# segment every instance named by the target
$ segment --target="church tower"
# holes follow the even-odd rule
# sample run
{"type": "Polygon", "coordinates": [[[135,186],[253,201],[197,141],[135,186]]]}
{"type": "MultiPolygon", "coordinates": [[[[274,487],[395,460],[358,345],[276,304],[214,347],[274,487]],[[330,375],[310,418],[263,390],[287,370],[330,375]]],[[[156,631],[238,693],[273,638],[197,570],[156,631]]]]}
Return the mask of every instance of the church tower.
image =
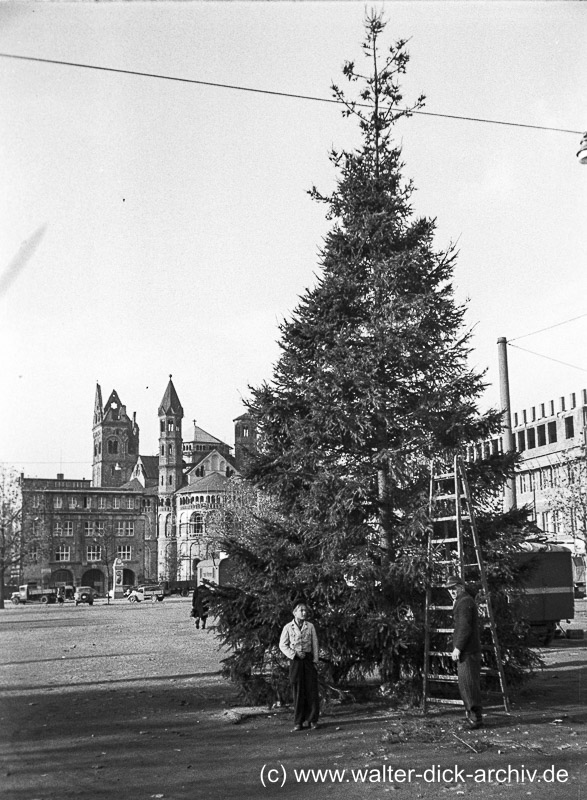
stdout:
{"type": "Polygon", "coordinates": [[[255,421],[251,414],[247,412],[234,420],[235,428],[235,460],[238,471],[242,472],[250,455],[256,451],[257,447],[257,435],[255,421]]]}
{"type": "Polygon", "coordinates": [[[183,475],[182,428],[183,410],[170,375],[170,379],[158,411],[160,425],[159,440],[159,497],[164,499],[171,498],[176,491],[181,488],[183,475]]]}
{"type": "Polygon", "coordinates": [[[105,406],[102,406],[101,386],[97,383],[94,407],[93,424],[93,451],[92,484],[96,487],[118,487],[129,480],[139,452],[139,428],[136,422],[136,415],[131,419],[127,416],[126,408],[121,402],[116,391],[112,392],[105,406]]]}
{"type": "Polygon", "coordinates": [[[158,411],[160,427],[159,436],[159,474],[158,549],[159,580],[173,580],[177,578],[179,567],[179,556],[177,544],[176,519],[174,500],[174,493],[181,487],[183,479],[182,427],[183,410],[170,375],[168,384],[158,411]]]}

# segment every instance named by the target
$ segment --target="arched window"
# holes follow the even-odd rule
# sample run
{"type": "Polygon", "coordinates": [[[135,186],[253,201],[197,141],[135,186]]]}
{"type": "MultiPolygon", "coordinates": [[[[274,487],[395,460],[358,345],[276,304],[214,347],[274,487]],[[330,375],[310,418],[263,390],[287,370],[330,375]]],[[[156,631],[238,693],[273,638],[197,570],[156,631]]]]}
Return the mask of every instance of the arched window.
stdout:
{"type": "Polygon", "coordinates": [[[109,439],[107,445],[107,450],[108,454],[118,454],[119,450],[119,445],[118,440],[114,439],[109,439]]]}
{"type": "Polygon", "coordinates": [[[164,455],[165,454],[164,445],[161,445],[161,455],[164,455]]]}
{"type": "Polygon", "coordinates": [[[169,445],[168,448],[168,455],[171,456],[173,455],[173,445],[169,445]]]}
{"type": "Polygon", "coordinates": [[[204,530],[203,515],[197,512],[193,512],[190,517],[189,532],[190,537],[195,537],[203,534],[204,530]]]}

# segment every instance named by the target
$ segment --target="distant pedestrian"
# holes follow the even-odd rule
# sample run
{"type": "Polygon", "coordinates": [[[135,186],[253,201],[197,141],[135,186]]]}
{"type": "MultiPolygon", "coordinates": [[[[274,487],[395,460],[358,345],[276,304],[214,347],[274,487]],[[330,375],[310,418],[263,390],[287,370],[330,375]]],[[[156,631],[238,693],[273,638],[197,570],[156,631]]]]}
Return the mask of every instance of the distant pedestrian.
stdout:
{"type": "Polygon", "coordinates": [[[474,599],[468,592],[462,579],[457,576],[451,576],[447,581],[446,586],[453,600],[453,608],[454,626],[452,660],[458,662],[458,681],[459,691],[465,707],[467,720],[465,725],[471,729],[477,729],[483,726],[481,687],[480,686],[481,650],[479,629],[478,610],[474,599]]]}
{"type": "Polygon", "coordinates": [[[319,715],[319,701],[318,678],[316,666],[318,662],[318,642],[314,625],[306,620],[308,609],[305,603],[299,601],[293,609],[294,619],[283,628],[279,644],[280,649],[290,660],[290,682],[292,690],[294,705],[294,726],[293,731],[302,731],[306,722],[309,728],[317,728],[319,715]]]}
{"type": "Polygon", "coordinates": [[[209,607],[208,601],[205,595],[205,590],[196,586],[193,593],[192,602],[192,610],[191,615],[195,621],[196,628],[200,628],[200,620],[202,623],[202,629],[206,629],[206,622],[208,617],[209,607]]]}

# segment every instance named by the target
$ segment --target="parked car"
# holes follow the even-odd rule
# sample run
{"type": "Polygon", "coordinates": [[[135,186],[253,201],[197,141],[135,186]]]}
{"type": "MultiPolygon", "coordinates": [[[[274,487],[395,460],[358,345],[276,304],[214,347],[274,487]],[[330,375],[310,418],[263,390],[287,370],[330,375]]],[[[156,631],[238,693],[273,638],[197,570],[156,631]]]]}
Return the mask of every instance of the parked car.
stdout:
{"type": "Polygon", "coordinates": [[[164,597],[164,590],[161,585],[150,585],[140,586],[137,588],[130,591],[128,597],[129,602],[140,602],[144,600],[150,599],[152,602],[163,601],[164,597]]]}
{"type": "Polygon", "coordinates": [[[90,605],[93,605],[95,597],[97,596],[97,592],[91,587],[85,586],[80,587],[76,587],[74,595],[74,599],[76,607],[80,603],[86,603],[90,605]]]}

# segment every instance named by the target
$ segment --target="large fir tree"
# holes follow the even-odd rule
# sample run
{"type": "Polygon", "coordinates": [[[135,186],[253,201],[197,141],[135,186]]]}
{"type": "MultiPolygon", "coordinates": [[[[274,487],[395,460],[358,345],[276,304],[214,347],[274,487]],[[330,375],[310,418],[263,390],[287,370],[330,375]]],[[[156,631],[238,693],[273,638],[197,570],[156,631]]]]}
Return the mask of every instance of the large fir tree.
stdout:
{"type": "MultiPolygon", "coordinates": [[[[328,682],[377,669],[385,681],[417,676],[422,664],[422,603],[430,458],[497,433],[501,426],[500,413],[478,414],[477,401],[483,390],[483,377],[468,368],[469,334],[463,330],[464,307],[455,301],[452,284],[455,250],[439,251],[433,246],[434,220],[414,216],[411,206],[412,184],[402,178],[401,151],[391,137],[394,122],[422,106],[423,98],[405,110],[398,80],[409,62],[404,40],[397,42],[383,57],[377,42],[385,26],[380,14],[366,17],[363,49],[369,72],[362,76],[350,61],[342,71],[351,84],[360,87],[357,100],[348,100],[336,85],[333,93],[344,105],[344,114],[359,121],[362,143],[355,149],[330,154],[338,173],[336,189],[327,197],[312,189],[313,198],[326,205],[332,225],[321,254],[321,269],[316,286],[305,293],[291,320],[280,326],[281,355],[271,381],[253,390],[249,408],[259,427],[259,450],[246,475],[256,490],[272,501],[271,513],[250,515],[246,524],[229,525],[225,546],[239,568],[232,587],[219,592],[216,601],[220,633],[232,650],[226,668],[244,684],[271,658],[294,599],[302,595],[312,607],[320,638],[328,682]]],[[[491,465],[492,477],[503,472],[503,462],[491,465]]]]}

